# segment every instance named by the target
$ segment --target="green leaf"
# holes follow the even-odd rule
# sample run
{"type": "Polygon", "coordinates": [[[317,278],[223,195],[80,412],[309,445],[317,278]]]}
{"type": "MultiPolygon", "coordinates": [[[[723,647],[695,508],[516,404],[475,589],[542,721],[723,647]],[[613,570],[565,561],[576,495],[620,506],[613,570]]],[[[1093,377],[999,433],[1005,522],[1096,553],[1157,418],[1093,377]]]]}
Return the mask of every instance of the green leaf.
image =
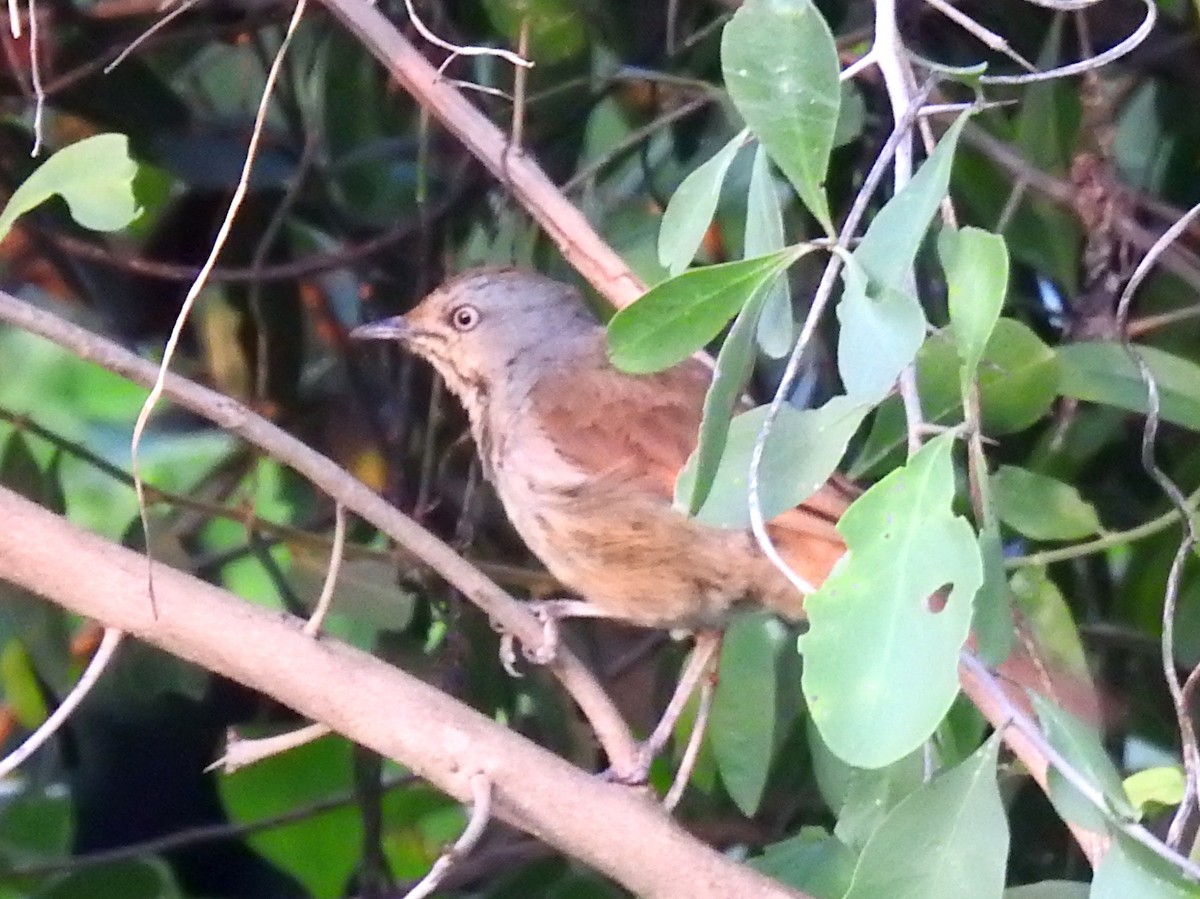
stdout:
{"type": "Polygon", "coordinates": [[[1004,899],[1088,899],[1089,885],[1085,883],[1064,881],[1044,881],[1039,883],[1010,888],[1004,892],[1004,899]]]}
{"type": "MultiPolygon", "coordinates": [[[[1093,728],[1038,694],[1032,693],[1031,699],[1049,743],[1088,781],[1104,795],[1111,813],[1128,820],[1136,820],[1137,812],[1125,793],[1121,778],[1103,746],[1098,733],[1093,728]]],[[[1108,817],[1063,777],[1055,767],[1048,770],[1049,797],[1056,810],[1066,820],[1089,830],[1104,831],[1108,824],[1108,817]]]]}
{"type": "Polygon", "coordinates": [[[827,23],[810,0],[748,0],[735,14],[723,31],[721,57],[726,87],[738,111],[795,188],[803,203],[829,234],[834,231],[824,186],[841,107],[840,70],[835,43],[827,23]]]}
{"type": "Polygon", "coordinates": [[[26,783],[23,789],[6,798],[0,808],[0,859],[5,867],[61,861],[70,854],[75,828],[73,797],[59,785],[38,787],[26,783]]]}
{"type": "Polygon", "coordinates": [[[1091,675],[1077,627],[1068,604],[1055,583],[1048,577],[1045,568],[1029,566],[1014,572],[1010,580],[1010,587],[1024,625],[1034,636],[1039,655],[1050,669],[1072,676],[1084,685],[1091,685],[1091,675]]]}
{"type": "Polygon", "coordinates": [[[848,394],[875,404],[887,394],[902,370],[913,361],[925,337],[926,319],[917,298],[910,293],[909,277],[919,248],[947,190],[957,140],[970,113],[963,113],[949,128],[930,155],[906,186],[877,213],[852,256],[862,271],[849,264],[843,270],[844,293],[836,309],[841,326],[838,342],[838,369],[848,394]]]}
{"type": "MultiPolygon", "coordinates": [[[[395,565],[382,559],[366,558],[346,558],[340,565],[331,612],[340,616],[349,616],[380,629],[403,630],[411,622],[415,606],[415,595],[400,589],[397,584],[395,565]]],[[[302,600],[312,606],[320,595],[330,564],[329,554],[306,544],[287,543],[291,562],[287,577],[302,600]]]]}
{"type": "Polygon", "coordinates": [[[792,723],[779,721],[777,714],[778,668],[782,653],[793,651],[786,627],[774,616],[757,614],[737,617],[724,635],[720,659],[720,677],[711,713],[710,731],[713,750],[724,786],[740,810],[749,817],[755,815],[761,800],[781,731],[792,723]]]}
{"type": "Polygon", "coordinates": [[[129,156],[127,136],[120,134],[101,134],[86,138],[56,152],[14,191],[0,216],[0,240],[6,236],[17,218],[56,195],[63,196],[76,223],[93,230],[114,231],[126,227],[140,211],[132,188],[138,165],[129,156]]]}
{"type": "Polygon", "coordinates": [[[689,516],[694,516],[708,498],[725,449],[733,412],[752,371],[754,359],[754,336],[764,303],[772,285],[768,282],[754,294],[738,314],[718,354],[713,378],[705,397],[697,447],[689,460],[694,462],[695,476],[683,505],[689,516]]]}
{"type": "MultiPolygon", "coordinates": [[[[1058,373],[1055,352],[1025,325],[1013,319],[1001,318],[991,335],[978,371],[978,379],[984,431],[989,434],[1003,434],[1026,429],[1050,410],[1057,395],[1058,373]]],[[[962,421],[961,386],[958,376],[959,365],[953,332],[944,331],[926,341],[917,356],[917,381],[926,420],[938,424],[952,425],[962,421]]],[[[893,461],[900,463],[905,439],[905,423],[900,398],[891,397],[881,405],[867,440],[851,468],[850,476],[855,479],[862,478],[893,461]]]]}
{"type": "Polygon", "coordinates": [[[1125,792],[1140,814],[1144,815],[1158,806],[1173,807],[1182,802],[1186,788],[1186,780],[1183,770],[1176,765],[1144,769],[1124,779],[1123,784],[1125,792]]]}
{"type": "MultiPolygon", "coordinates": [[[[686,270],[694,258],[714,215],[723,182],[730,166],[746,139],[746,131],[736,135],[709,159],[686,177],[673,194],[663,215],[658,235],[658,259],[673,277],[686,270]]],[[[761,252],[780,249],[782,244],[761,252]]]]}
{"type": "Polygon", "coordinates": [[[1088,899],[1183,899],[1196,899],[1200,894],[1200,888],[1184,881],[1172,866],[1122,835],[1117,834],[1096,870],[1088,899]]]}
{"type": "MultiPolygon", "coordinates": [[[[221,799],[232,823],[249,823],[291,811],[348,790],[352,786],[350,746],[340,738],[333,735],[270,757],[217,781],[221,799]]],[[[278,827],[252,833],[247,839],[253,849],[299,881],[317,899],[331,899],[342,896],[361,855],[362,819],[355,808],[346,805],[278,827]]]]}
{"type": "Polygon", "coordinates": [[[516,47],[523,27],[528,27],[529,58],[537,63],[548,65],[576,56],[587,48],[586,18],[580,15],[576,5],[570,0],[483,0],[483,7],[496,29],[506,36],[511,46],[516,47]]]}
{"type": "Polygon", "coordinates": [[[960,899],[964,897],[999,897],[1004,885],[1009,842],[1008,827],[995,774],[1001,735],[996,734],[962,763],[944,772],[900,802],[880,825],[862,850],[846,899],[960,899]]]}
{"type": "Polygon", "coordinates": [[[805,248],[790,248],[773,254],[691,270],[657,285],[632,304],[616,313],[609,323],[607,335],[609,356],[616,368],[635,374],[659,371],[681,362],[716,337],[721,329],[758,291],[803,254],[805,248]]]}
{"type": "Polygon", "coordinates": [[[970,627],[974,595],[982,582],[982,565],[974,532],[966,520],[953,514],[954,474],[951,460],[952,434],[933,438],[911,461],[870,488],[846,511],[838,525],[850,550],[822,587],[805,601],[811,629],[800,639],[804,662],[802,685],[812,716],[828,746],[846,761],[860,767],[881,767],[913,751],[932,734],[958,694],[958,658],[970,627]],[[950,586],[945,602],[932,595],[950,586]]]}
{"type": "Polygon", "coordinates": [[[998,526],[994,522],[991,527],[985,526],[980,532],[978,537],[984,577],[975,601],[975,610],[972,627],[976,640],[976,648],[979,655],[988,665],[998,665],[1007,658],[1011,651],[1015,638],[1015,631],[1010,590],[1005,571],[1002,544],[998,526]]]}
{"type": "Polygon", "coordinates": [[[748,861],[748,865],[758,871],[817,899],[840,899],[849,886],[855,863],[854,854],[846,846],[819,827],[805,827],[795,836],[766,847],[761,855],[748,861]]]}
{"type": "MultiPolygon", "coordinates": [[[[1060,374],[1059,390],[1063,395],[1085,401],[1105,404],[1140,413],[1148,412],[1148,393],[1136,366],[1118,342],[1093,342],[1063,345],[1058,351],[1060,374]]],[[[1155,347],[1136,344],[1136,349],[1141,355],[1156,380],[1160,399],[1160,412],[1163,419],[1190,429],[1200,431],[1200,365],[1155,347]]]]}
{"type": "Polygon", "coordinates": [[[30,657],[20,642],[14,639],[6,642],[0,654],[0,681],[3,685],[3,698],[20,724],[28,729],[34,729],[46,719],[48,712],[30,657]]]}
{"type": "MultiPolygon", "coordinates": [[[[799,504],[818,490],[835,470],[848,443],[868,410],[866,406],[851,401],[845,397],[834,397],[822,408],[811,410],[798,410],[790,406],[783,406],[766,441],[760,472],[760,499],[764,517],[768,520],[799,504]]],[[[730,423],[727,440],[709,495],[696,515],[697,520],[717,527],[744,528],[750,525],[748,477],[753,448],[769,408],[763,406],[738,415],[730,423]]],[[[682,507],[691,493],[695,479],[696,453],[692,454],[678,478],[675,493],[677,505],[682,507]]]]}
{"type": "Polygon", "coordinates": [[[997,513],[1002,521],[1018,533],[1035,540],[1076,540],[1102,532],[1102,528],[1094,507],[1082,499],[1075,487],[1050,477],[1015,466],[1001,466],[991,477],[997,513]]]}
{"type": "MultiPolygon", "coordinates": [[[[844,798],[837,810],[836,837],[856,851],[861,850],[895,806],[923,784],[925,773],[923,750],[917,750],[892,764],[880,769],[861,769],[843,765],[847,773],[841,774],[844,784],[844,798]]],[[[836,768],[828,759],[840,760],[823,744],[814,728],[811,732],[814,737],[810,742],[814,749],[814,764],[820,752],[825,759],[821,764],[825,774],[819,776],[818,784],[826,780],[821,792],[826,796],[828,774],[836,768]]]]}
{"type": "MultiPolygon", "coordinates": [[[[744,255],[750,257],[778,251],[785,246],[782,212],[766,151],[760,144],[755,153],[747,197],[747,210],[744,237],[744,255]]],[[[784,277],[777,280],[766,290],[757,329],[757,342],[763,352],[773,358],[780,358],[788,353],[792,343],[795,324],[792,315],[791,297],[788,279],[784,277]]]]}
{"type": "Polygon", "coordinates": [[[157,859],[137,859],[109,863],[72,872],[56,879],[47,887],[38,890],[36,899],[182,899],[182,894],[168,865],[157,859]]]}
{"type": "Polygon", "coordinates": [[[949,315],[962,364],[960,377],[964,385],[972,380],[1001,313],[1008,284],[1009,261],[1004,237],[970,226],[957,231],[946,227],[939,236],[938,248],[947,281],[949,315]]]}

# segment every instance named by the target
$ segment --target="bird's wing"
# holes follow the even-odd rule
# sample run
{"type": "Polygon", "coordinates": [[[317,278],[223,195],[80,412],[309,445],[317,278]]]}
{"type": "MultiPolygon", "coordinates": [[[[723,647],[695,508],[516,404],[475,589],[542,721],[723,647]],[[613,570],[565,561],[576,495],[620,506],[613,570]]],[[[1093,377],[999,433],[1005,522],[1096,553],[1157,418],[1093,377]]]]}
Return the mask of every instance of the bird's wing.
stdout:
{"type": "MultiPolygon", "coordinates": [[[[567,379],[542,381],[530,396],[539,421],[558,438],[558,449],[569,462],[597,476],[619,478],[671,503],[677,476],[696,445],[704,398],[712,372],[694,359],[659,373],[634,377],[615,371],[605,360],[587,359],[567,379]]],[[[845,549],[842,539],[835,528],[836,522],[855,494],[853,487],[837,476],[804,503],[774,518],[767,528],[783,556],[799,570],[826,572],[845,549]]]]}

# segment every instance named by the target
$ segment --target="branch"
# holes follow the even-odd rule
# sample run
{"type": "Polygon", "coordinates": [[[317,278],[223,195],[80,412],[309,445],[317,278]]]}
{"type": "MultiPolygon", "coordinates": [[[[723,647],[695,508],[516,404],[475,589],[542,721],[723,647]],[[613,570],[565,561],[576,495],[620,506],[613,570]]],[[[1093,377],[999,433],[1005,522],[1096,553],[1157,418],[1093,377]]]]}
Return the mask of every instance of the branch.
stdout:
{"type": "MultiPolygon", "coordinates": [[[[165,397],[246,440],[305,477],[331,497],[420,558],[525,645],[535,647],[541,644],[543,627],[537,619],[447,545],[324,456],[234,400],[169,372],[162,382],[165,397]]],[[[158,374],[158,368],[110,341],[0,291],[0,318],[48,339],[75,354],[142,385],[153,384],[158,374]]],[[[616,773],[636,771],[636,746],[622,717],[591,673],[575,655],[562,646],[550,668],[579,705],[594,729],[616,773]]]]}
{"type": "Polygon", "coordinates": [[[96,619],[271,696],[305,716],[324,723],[358,743],[400,763],[461,802],[472,801],[472,778],[482,773],[492,782],[492,814],[594,867],[638,895],[655,899],[726,899],[731,896],[792,897],[803,896],[733,861],[689,836],[657,806],[624,787],[603,782],[406,673],[342,643],[305,637],[299,619],[260,609],[212,585],[160,564],[156,578],[157,618],[151,613],[146,588],[144,556],[80,529],[7,489],[0,488],[0,517],[6,524],[0,543],[0,568],[5,578],[75,612],[96,619]]]}
{"type": "Polygon", "coordinates": [[[595,231],[580,211],[565,197],[531,157],[518,150],[506,153],[507,137],[453,87],[439,78],[437,71],[374,6],[357,0],[320,0],[388,70],[410,94],[472,152],[542,226],[568,262],[618,309],[630,304],[644,292],[645,286],[608,244],[595,231]]]}

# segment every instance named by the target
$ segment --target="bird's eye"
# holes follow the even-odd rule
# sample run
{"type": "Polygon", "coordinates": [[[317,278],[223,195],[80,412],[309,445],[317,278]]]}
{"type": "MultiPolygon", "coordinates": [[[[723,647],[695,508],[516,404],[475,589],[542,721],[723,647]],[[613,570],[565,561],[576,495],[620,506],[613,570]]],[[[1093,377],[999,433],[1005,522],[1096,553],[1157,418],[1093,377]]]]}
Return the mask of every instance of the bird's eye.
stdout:
{"type": "Polygon", "coordinates": [[[450,312],[449,319],[453,327],[460,332],[465,332],[474,328],[478,323],[480,319],[480,314],[477,308],[469,304],[465,304],[456,307],[450,312]]]}

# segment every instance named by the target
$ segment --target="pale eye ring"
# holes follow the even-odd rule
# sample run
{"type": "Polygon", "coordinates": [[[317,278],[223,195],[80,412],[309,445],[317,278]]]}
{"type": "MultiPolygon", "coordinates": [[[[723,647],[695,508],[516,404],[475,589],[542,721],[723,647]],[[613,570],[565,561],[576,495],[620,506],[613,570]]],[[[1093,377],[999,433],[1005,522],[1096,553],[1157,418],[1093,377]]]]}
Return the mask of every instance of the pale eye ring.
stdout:
{"type": "Polygon", "coordinates": [[[449,319],[453,327],[460,332],[466,332],[472,330],[478,323],[480,319],[480,313],[477,308],[469,304],[462,304],[451,310],[449,319]]]}

